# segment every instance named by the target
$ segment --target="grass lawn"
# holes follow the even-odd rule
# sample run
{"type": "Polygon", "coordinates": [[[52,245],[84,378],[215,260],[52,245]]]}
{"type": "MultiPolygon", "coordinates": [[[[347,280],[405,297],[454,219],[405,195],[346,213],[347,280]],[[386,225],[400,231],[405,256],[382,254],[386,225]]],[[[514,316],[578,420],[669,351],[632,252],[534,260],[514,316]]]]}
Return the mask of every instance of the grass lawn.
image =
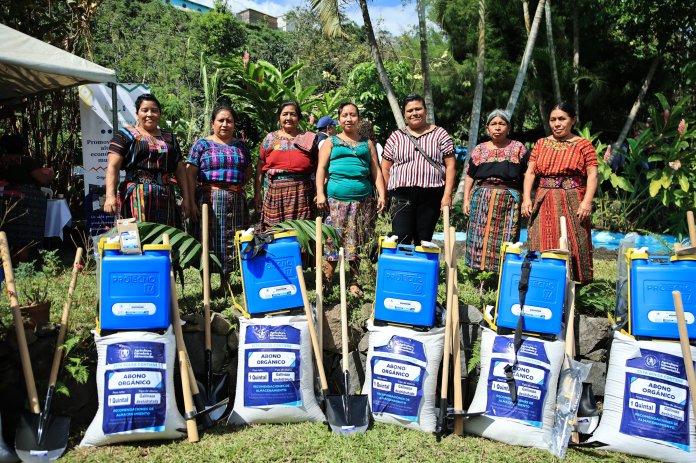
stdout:
{"type": "MultiPolygon", "coordinates": [[[[323,461],[327,462],[364,461],[445,461],[480,462],[557,461],[545,451],[510,446],[473,436],[437,438],[433,435],[378,423],[365,434],[347,438],[333,434],[323,425],[315,422],[283,425],[260,425],[233,429],[221,425],[201,435],[200,443],[191,444],[186,441],[167,442],[167,441],[84,449],[75,448],[81,439],[83,431],[71,437],[70,446],[63,457],[63,461],[87,462],[148,461],[188,462],[193,461],[323,461]]],[[[94,327],[96,300],[94,264],[84,269],[77,286],[71,319],[70,335],[84,348],[93,347],[89,330],[94,327]]],[[[485,303],[492,303],[497,282],[494,278],[484,278],[482,297],[480,293],[480,282],[460,264],[459,292],[461,303],[480,306],[481,300],[485,303]]],[[[72,262],[72,255],[61,255],[66,268],[56,277],[48,280],[49,297],[53,302],[51,320],[59,320],[70,276],[68,268],[72,262]]],[[[185,273],[185,285],[180,304],[183,313],[202,312],[201,280],[195,270],[187,269],[185,273]]],[[[568,462],[591,462],[600,461],[633,462],[648,461],[625,455],[589,449],[581,450],[570,449],[566,458],[568,462]]],[[[352,319],[356,324],[362,322],[362,302],[371,301],[374,294],[374,277],[369,265],[365,262],[360,277],[365,293],[365,301],[360,301],[349,297],[349,304],[353,310],[352,319]]],[[[616,276],[616,256],[609,255],[595,260],[596,280],[612,289],[616,276]]],[[[215,291],[219,284],[219,279],[213,275],[213,309],[227,313],[231,304],[215,291]]],[[[8,328],[11,323],[4,297],[1,322],[8,328]]],[[[336,287],[326,299],[325,304],[339,303],[338,291],[336,287]]],[[[307,271],[304,278],[313,287],[314,271],[307,271]]],[[[605,294],[606,303],[613,305],[613,294],[605,294]]],[[[38,396],[43,397],[44,391],[40,387],[38,396]]],[[[444,288],[439,289],[444,300],[444,288]]],[[[232,286],[239,290],[238,282],[232,286]]],[[[36,378],[44,384],[46,379],[36,378]]]]}

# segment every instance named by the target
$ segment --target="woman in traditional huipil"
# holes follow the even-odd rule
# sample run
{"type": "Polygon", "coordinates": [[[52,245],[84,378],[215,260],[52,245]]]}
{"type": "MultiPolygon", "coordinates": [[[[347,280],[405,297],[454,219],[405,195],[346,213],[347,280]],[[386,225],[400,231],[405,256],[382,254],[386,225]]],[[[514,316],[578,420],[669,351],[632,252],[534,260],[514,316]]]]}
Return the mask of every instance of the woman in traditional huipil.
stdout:
{"type": "Polygon", "coordinates": [[[553,135],[537,141],[532,151],[524,181],[522,216],[530,218],[529,227],[528,246],[530,250],[542,250],[558,248],[560,235],[560,217],[565,216],[568,230],[568,244],[571,255],[571,268],[573,279],[582,284],[592,282],[593,276],[591,225],[592,201],[597,188],[597,154],[591,142],[571,132],[576,120],[576,112],[572,105],[565,103],[559,103],[552,109],[549,120],[553,135]],[[535,201],[532,203],[532,188],[537,185],[535,201]]]}
{"type": "Polygon", "coordinates": [[[408,95],[403,102],[404,117],[407,127],[392,133],[385,144],[381,165],[382,173],[391,197],[392,233],[397,235],[400,242],[420,245],[421,241],[430,241],[439,218],[442,207],[451,205],[451,199],[456,173],[454,144],[451,137],[443,128],[427,122],[427,108],[421,95],[408,95]]]}
{"type": "Polygon", "coordinates": [[[287,101],[280,104],[277,113],[281,129],[269,133],[264,139],[260,148],[255,179],[255,207],[262,212],[262,226],[266,228],[287,220],[300,219],[312,219],[316,216],[315,193],[315,186],[312,176],[316,172],[317,154],[316,144],[300,146],[299,135],[305,134],[297,127],[302,115],[298,102],[287,101]]]}
{"type": "Polygon", "coordinates": [[[516,242],[520,237],[519,217],[522,186],[528,159],[527,150],[521,142],[509,139],[510,127],[510,118],[504,110],[497,109],[489,114],[486,125],[490,140],[475,146],[467,166],[464,191],[463,212],[469,216],[465,254],[465,264],[472,269],[499,272],[501,246],[503,242],[516,242]]]}
{"type": "MultiPolygon", "coordinates": [[[[319,209],[328,211],[325,223],[335,228],[341,237],[346,259],[349,263],[352,277],[349,285],[351,294],[359,297],[362,293],[357,280],[361,247],[368,243],[375,225],[376,215],[384,209],[386,192],[379,166],[374,143],[359,133],[360,118],[358,107],[354,104],[349,102],[339,105],[339,122],[343,130],[340,135],[334,135],[327,138],[319,152],[319,160],[316,177],[317,205],[319,209]],[[328,172],[328,183],[324,181],[328,172]],[[377,197],[373,196],[376,188],[377,197]]],[[[324,270],[325,280],[331,281],[338,259],[338,247],[329,242],[325,252],[326,265],[324,270]]]]}
{"type": "Polygon", "coordinates": [[[212,135],[198,139],[191,149],[187,160],[189,209],[193,220],[198,222],[199,208],[208,203],[211,212],[208,217],[211,248],[222,264],[223,278],[238,267],[237,263],[234,240],[235,232],[248,226],[248,211],[244,185],[251,176],[252,163],[250,153],[244,141],[234,137],[236,116],[232,107],[223,103],[213,110],[211,119],[212,135]]]}
{"type": "MultiPolygon", "coordinates": [[[[161,104],[152,94],[143,94],[135,100],[137,122],[136,126],[126,126],[119,130],[114,136],[109,147],[106,174],[106,196],[104,211],[115,216],[119,211],[122,218],[135,218],[140,222],[155,222],[178,227],[180,217],[176,205],[172,177],[175,172],[183,196],[187,195],[185,167],[179,145],[174,135],[159,128],[161,113],[161,104]],[[119,184],[119,171],[123,168],[126,172],[126,179],[119,184]]],[[[188,214],[186,197],[184,203],[184,215],[188,214]]]]}

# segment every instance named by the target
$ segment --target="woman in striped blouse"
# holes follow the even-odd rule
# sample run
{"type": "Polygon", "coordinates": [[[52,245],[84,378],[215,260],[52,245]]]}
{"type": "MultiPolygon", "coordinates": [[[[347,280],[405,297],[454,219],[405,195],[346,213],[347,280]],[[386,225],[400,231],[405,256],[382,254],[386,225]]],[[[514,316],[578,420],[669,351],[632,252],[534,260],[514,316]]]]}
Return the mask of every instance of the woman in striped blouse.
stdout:
{"type": "Polygon", "coordinates": [[[442,128],[427,122],[426,117],[427,109],[423,98],[418,95],[409,95],[404,99],[403,107],[407,128],[398,130],[391,134],[385,145],[381,165],[383,177],[391,197],[392,233],[398,236],[400,242],[419,245],[421,241],[430,241],[440,214],[441,207],[450,206],[455,176],[454,144],[449,134],[442,128]]]}

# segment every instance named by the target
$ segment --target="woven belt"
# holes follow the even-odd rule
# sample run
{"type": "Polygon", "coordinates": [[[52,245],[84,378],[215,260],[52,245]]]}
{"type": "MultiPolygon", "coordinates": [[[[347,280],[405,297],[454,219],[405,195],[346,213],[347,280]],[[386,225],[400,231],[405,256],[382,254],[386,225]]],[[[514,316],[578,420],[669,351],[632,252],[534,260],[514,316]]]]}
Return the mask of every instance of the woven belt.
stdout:
{"type": "Polygon", "coordinates": [[[556,189],[564,189],[564,190],[580,188],[585,186],[586,182],[583,177],[539,177],[539,188],[556,189]]]}
{"type": "Polygon", "coordinates": [[[215,182],[208,182],[200,184],[200,188],[215,191],[220,190],[240,193],[243,192],[243,185],[237,183],[215,182]]]}
{"type": "Polygon", "coordinates": [[[125,182],[133,182],[143,184],[148,184],[169,185],[171,182],[171,174],[164,172],[140,170],[134,171],[127,171],[126,174],[125,182]]]}

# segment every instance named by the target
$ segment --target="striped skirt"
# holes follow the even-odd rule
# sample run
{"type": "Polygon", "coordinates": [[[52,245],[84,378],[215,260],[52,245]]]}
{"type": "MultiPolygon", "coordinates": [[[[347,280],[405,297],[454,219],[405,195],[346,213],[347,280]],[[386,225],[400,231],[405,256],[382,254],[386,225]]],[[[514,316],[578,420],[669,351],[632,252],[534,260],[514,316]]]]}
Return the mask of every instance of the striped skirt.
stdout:
{"type": "Polygon", "coordinates": [[[266,189],[262,209],[262,228],[265,229],[283,221],[308,219],[313,220],[316,216],[316,207],[315,200],[316,192],[315,184],[308,175],[297,178],[282,176],[267,180],[266,189]]]}
{"type": "Polygon", "coordinates": [[[482,187],[474,187],[472,195],[465,251],[465,264],[472,269],[494,272],[498,273],[500,264],[500,253],[503,242],[516,242],[520,237],[519,218],[519,193],[512,189],[482,187]]]}
{"type": "Polygon", "coordinates": [[[121,218],[136,218],[138,222],[150,222],[164,224],[175,227],[179,227],[180,219],[177,207],[174,189],[172,184],[166,184],[129,182],[125,181],[119,185],[119,197],[121,205],[121,218]]]}
{"type": "Polygon", "coordinates": [[[529,224],[528,249],[539,251],[558,248],[560,236],[560,216],[566,217],[566,221],[568,233],[568,245],[571,256],[571,271],[573,280],[583,284],[592,282],[593,278],[592,248],[591,239],[591,220],[580,221],[576,214],[584,192],[579,189],[538,188],[536,198],[529,224]]]}
{"type": "MultiPolygon", "coordinates": [[[[361,252],[367,253],[366,247],[370,242],[374,229],[376,217],[376,202],[372,195],[356,201],[342,201],[331,198],[327,200],[329,212],[325,220],[325,224],[333,227],[341,237],[344,250],[344,257],[346,261],[358,260],[361,252]]],[[[325,260],[330,261],[339,261],[338,253],[339,249],[329,238],[325,251],[325,260]]]]}
{"type": "MultiPolygon", "coordinates": [[[[249,221],[248,209],[245,194],[241,192],[219,189],[204,188],[197,189],[197,203],[200,210],[204,203],[208,204],[210,212],[208,216],[209,230],[209,240],[211,249],[222,265],[222,275],[227,275],[239,268],[234,238],[236,230],[247,229],[249,221]]],[[[197,232],[197,239],[202,240],[201,229],[199,225],[197,232]]]]}

